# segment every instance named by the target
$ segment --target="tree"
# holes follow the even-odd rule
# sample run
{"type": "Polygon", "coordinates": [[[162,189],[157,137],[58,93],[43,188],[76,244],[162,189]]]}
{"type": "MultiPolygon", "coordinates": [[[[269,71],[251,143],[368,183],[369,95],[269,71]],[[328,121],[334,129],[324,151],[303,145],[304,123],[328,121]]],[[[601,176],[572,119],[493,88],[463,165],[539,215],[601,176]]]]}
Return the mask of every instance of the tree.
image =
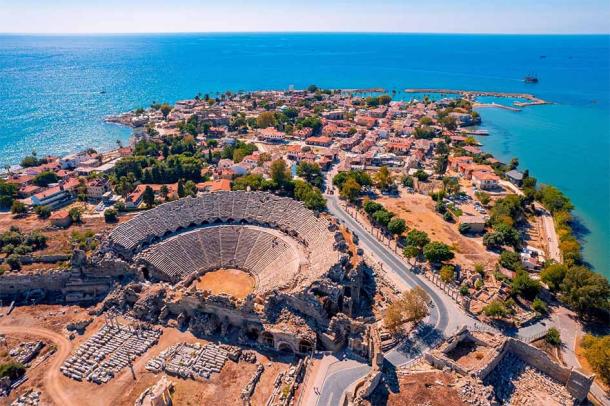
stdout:
{"type": "Polygon", "coordinates": [[[307,91],[310,93],[316,93],[314,92],[318,91],[318,87],[314,84],[312,84],[307,87],[307,91]]]}
{"type": "Polygon", "coordinates": [[[402,296],[400,301],[403,318],[404,320],[417,323],[424,319],[428,313],[428,308],[429,296],[420,286],[415,287],[415,288],[405,291],[402,296]]]}
{"type": "Polygon", "coordinates": [[[291,176],[290,172],[286,163],[283,159],[279,159],[272,162],[270,169],[270,176],[272,181],[276,187],[283,189],[290,180],[291,176]]]}
{"type": "Polygon", "coordinates": [[[59,178],[55,172],[51,171],[45,170],[36,175],[32,181],[32,182],[38,186],[45,187],[52,183],[58,182],[59,178]]]}
{"type": "Polygon", "coordinates": [[[14,214],[23,214],[27,212],[27,208],[25,204],[24,203],[17,200],[14,200],[11,206],[11,213],[14,214]]]}
{"type": "Polygon", "coordinates": [[[484,307],[483,308],[483,312],[486,316],[498,319],[498,318],[502,318],[506,317],[509,313],[509,311],[506,306],[502,301],[496,299],[484,307]]]}
{"type": "Polygon", "coordinates": [[[0,208],[10,208],[17,194],[17,189],[16,185],[8,183],[4,180],[0,178],[0,208]]]}
{"type": "Polygon", "coordinates": [[[424,170],[420,169],[418,169],[414,174],[415,177],[421,182],[425,182],[428,180],[429,176],[424,170]]]}
{"type": "Polygon", "coordinates": [[[163,103],[159,108],[165,120],[168,116],[172,109],[172,106],[167,103],[163,103]]]}
{"type": "Polygon", "coordinates": [[[41,205],[43,206],[36,206],[34,209],[35,215],[36,213],[38,217],[42,219],[46,219],[50,217],[51,213],[51,209],[47,206],[45,205],[41,205]]]}
{"type": "Polygon", "coordinates": [[[370,200],[369,200],[364,203],[364,209],[366,213],[370,216],[372,216],[376,211],[381,210],[383,209],[383,205],[377,202],[370,200]]]}
{"type": "Polygon", "coordinates": [[[514,271],[517,271],[522,269],[521,259],[518,253],[506,250],[501,252],[500,257],[500,265],[507,269],[514,271]]]}
{"type": "Polygon", "coordinates": [[[26,369],[25,366],[20,363],[14,362],[9,362],[7,363],[0,364],[0,377],[5,378],[3,377],[7,377],[12,381],[16,380],[25,374],[26,369]]]}
{"type": "Polygon", "coordinates": [[[408,245],[403,248],[403,254],[408,260],[412,258],[416,258],[418,257],[420,253],[420,249],[416,246],[412,245],[408,245]]]}
{"type": "Polygon", "coordinates": [[[392,218],[389,222],[387,226],[388,230],[392,235],[399,236],[403,234],[406,230],[406,224],[404,220],[399,218],[392,218]]]}
{"type": "Polygon", "coordinates": [[[454,254],[451,249],[448,245],[441,242],[435,242],[433,241],[426,245],[423,250],[424,255],[430,263],[441,263],[450,259],[454,258],[454,254]]]}
{"type": "Polygon", "coordinates": [[[554,263],[545,267],[541,272],[540,276],[542,281],[547,284],[550,290],[554,291],[558,291],[569,269],[563,264],[558,263],[554,263]]]}
{"type": "Polygon", "coordinates": [[[177,193],[179,198],[182,198],[186,196],[186,195],[184,187],[184,182],[180,179],[177,183],[177,193]]]}
{"type": "Polygon", "coordinates": [[[569,211],[573,209],[573,206],[569,199],[558,189],[552,186],[543,185],[538,192],[538,198],[547,210],[554,214],[555,213],[561,211],[569,211]]]}
{"type": "Polygon", "coordinates": [[[5,260],[6,264],[9,266],[12,271],[19,271],[21,268],[21,260],[19,255],[15,254],[10,254],[5,260]]]}
{"type": "Polygon", "coordinates": [[[149,186],[146,186],[146,187],[143,193],[142,198],[143,202],[147,205],[148,209],[154,206],[155,197],[153,189],[149,186]]]}
{"type": "Polygon", "coordinates": [[[470,229],[470,225],[466,223],[460,223],[458,227],[458,231],[462,234],[466,234],[468,233],[470,229]]]}
{"type": "Polygon", "coordinates": [[[532,305],[532,309],[538,313],[542,315],[544,315],[548,313],[548,308],[546,304],[543,300],[538,297],[537,297],[533,300],[532,305]]]}
{"type": "Polygon", "coordinates": [[[159,192],[161,197],[165,200],[167,200],[169,194],[169,190],[167,186],[168,185],[162,185],[160,188],[159,192]]]}
{"type": "Polygon", "coordinates": [[[504,239],[501,233],[493,231],[486,233],[483,237],[483,245],[489,249],[498,249],[502,247],[504,243],[504,239]]]}
{"type": "Polygon", "coordinates": [[[454,281],[455,279],[455,274],[454,267],[449,265],[445,265],[441,267],[439,274],[442,281],[446,283],[450,283],[454,281]]]}
{"type": "Polygon", "coordinates": [[[409,176],[405,176],[402,181],[404,186],[406,187],[413,188],[414,186],[414,182],[413,177],[409,176]]]}
{"type": "Polygon", "coordinates": [[[530,299],[534,298],[539,292],[541,287],[539,282],[531,278],[527,272],[523,270],[518,270],[515,277],[513,279],[511,285],[513,295],[518,295],[530,299]]]}
{"type": "Polygon", "coordinates": [[[491,198],[489,194],[485,192],[479,191],[478,190],[475,194],[475,197],[480,201],[482,205],[487,206],[491,200],[491,198]]]}
{"type": "Polygon", "coordinates": [[[320,168],[317,163],[311,163],[306,161],[302,161],[297,167],[297,175],[312,185],[319,188],[322,187],[323,179],[322,173],[320,168]]]}
{"type": "Polygon", "coordinates": [[[361,185],[357,181],[352,178],[348,178],[343,184],[340,190],[340,197],[351,202],[355,201],[359,195],[361,190],[361,185]]]}
{"type": "Polygon", "coordinates": [[[554,327],[550,327],[545,336],[545,341],[549,344],[557,347],[561,345],[561,340],[560,333],[558,329],[554,327]]]}
{"type": "Polygon", "coordinates": [[[256,124],[258,128],[262,128],[273,127],[276,125],[276,120],[275,113],[270,111],[266,111],[268,112],[263,112],[259,114],[256,120],[256,124]]]}
{"type": "Polygon", "coordinates": [[[601,310],[607,310],[609,306],[608,301],[610,297],[610,286],[607,279],[602,275],[591,270],[583,266],[574,266],[568,270],[561,285],[562,295],[562,299],[576,310],[581,315],[591,315],[601,310]]]}
{"type": "Polygon", "coordinates": [[[197,190],[197,185],[191,180],[187,180],[185,184],[184,185],[184,191],[186,196],[196,197],[197,193],[198,189],[197,190]]]}
{"type": "Polygon", "coordinates": [[[385,227],[387,227],[389,223],[393,216],[393,213],[390,212],[384,209],[376,211],[373,215],[373,219],[379,224],[385,227]]]}
{"type": "Polygon", "coordinates": [[[82,209],[81,209],[77,207],[72,207],[69,211],[69,215],[71,219],[73,222],[78,223],[81,221],[82,217],[82,209]]]}
{"type": "Polygon", "coordinates": [[[106,223],[113,223],[117,221],[118,219],[118,211],[112,208],[109,208],[104,211],[104,218],[106,223]]]}
{"type": "Polygon", "coordinates": [[[610,385],[610,335],[596,337],[588,334],[583,338],[582,345],[584,351],[584,355],[588,362],[605,384],[610,385]]]}
{"type": "Polygon", "coordinates": [[[407,234],[406,241],[407,246],[414,246],[421,250],[428,244],[431,242],[428,236],[425,232],[414,229],[407,234]]]}
{"type": "Polygon", "coordinates": [[[403,322],[403,317],[400,303],[394,302],[387,307],[384,314],[384,324],[387,329],[393,334],[397,334],[403,322]]]}
{"type": "Polygon", "coordinates": [[[387,166],[381,166],[379,170],[375,175],[375,182],[377,187],[381,190],[387,190],[393,183],[393,179],[387,166]]]}

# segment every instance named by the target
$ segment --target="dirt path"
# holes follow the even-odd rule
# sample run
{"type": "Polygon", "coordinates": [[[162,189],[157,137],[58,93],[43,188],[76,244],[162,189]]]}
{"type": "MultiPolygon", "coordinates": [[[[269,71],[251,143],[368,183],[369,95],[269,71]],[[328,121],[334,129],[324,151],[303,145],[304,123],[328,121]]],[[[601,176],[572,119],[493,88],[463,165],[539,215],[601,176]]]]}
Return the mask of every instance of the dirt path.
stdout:
{"type": "Polygon", "coordinates": [[[24,334],[37,336],[52,341],[57,347],[56,354],[52,357],[52,361],[48,368],[43,379],[45,391],[53,400],[56,405],[68,406],[78,404],[73,402],[62,389],[60,381],[60,367],[63,361],[69,356],[72,346],[69,340],[63,336],[50,330],[38,327],[24,326],[0,326],[0,334],[24,334]]]}

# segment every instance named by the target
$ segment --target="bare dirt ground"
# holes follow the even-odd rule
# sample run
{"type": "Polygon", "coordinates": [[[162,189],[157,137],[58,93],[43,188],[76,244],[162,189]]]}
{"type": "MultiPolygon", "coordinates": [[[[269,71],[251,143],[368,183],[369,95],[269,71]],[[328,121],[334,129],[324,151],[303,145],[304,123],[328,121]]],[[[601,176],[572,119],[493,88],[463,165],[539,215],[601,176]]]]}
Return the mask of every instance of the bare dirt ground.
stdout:
{"type": "Polygon", "coordinates": [[[210,291],[214,294],[219,294],[224,293],[239,299],[243,299],[254,290],[255,284],[254,278],[246,272],[235,269],[220,269],[216,271],[206,273],[197,280],[195,284],[197,290],[206,290],[210,291]]]}
{"type": "MultiPolygon", "coordinates": [[[[188,332],[182,332],[173,328],[164,328],[159,342],[134,362],[133,375],[129,368],[123,369],[119,375],[106,384],[100,385],[88,382],[79,382],[66,377],[58,370],[64,360],[103,325],[105,317],[98,317],[89,325],[82,336],[78,335],[71,341],[67,336],[65,325],[69,322],[83,319],[89,317],[85,309],[75,306],[39,305],[35,306],[16,307],[11,315],[0,317],[0,333],[12,338],[9,343],[21,340],[27,341],[42,339],[57,351],[42,363],[37,363],[45,354],[40,355],[27,372],[28,380],[6,399],[7,404],[26,391],[33,388],[42,392],[41,404],[47,405],[76,406],[85,405],[92,406],[120,405],[131,406],[144,389],[157,382],[162,374],[152,374],[144,368],[147,361],[168,347],[179,342],[198,342],[205,344],[206,340],[198,339],[188,332]]],[[[208,380],[185,380],[174,377],[169,377],[175,384],[174,404],[181,405],[220,404],[230,405],[241,404],[240,393],[255,371],[256,365],[241,361],[237,364],[228,360],[220,374],[215,374],[208,380]]],[[[266,355],[257,354],[258,359],[266,367],[253,397],[253,404],[263,404],[271,394],[274,381],[279,373],[286,370],[290,364],[285,360],[269,359],[266,355]]],[[[5,314],[8,307],[2,307],[0,313],[5,314]]],[[[0,348],[0,356],[4,353],[0,348]]]]}
{"type": "Polygon", "coordinates": [[[414,228],[426,232],[432,240],[440,241],[453,247],[456,255],[453,262],[472,270],[475,263],[480,263],[491,269],[497,261],[497,255],[487,251],[482,244],[482,237],[467,237],[460,234],[456,224],[447,222],[434,211],[434,202],[429,196],[408,193],[403,191],[400,198],[395,198],[383,196],[376,200],[405,221],[410,229],[414,228]]]}
{"type": "Polygon", "coordinates": [[[412,374],[405,376],[399,376],[398,382],[399,386],[399,391],[388,391],[385,385],[379,385],[369,401],[371,405],[385,405],[392,406],[415,405],[448,406],[459,406],[464,405],[458,394],[457,390],[450,386],[455,383],[455,379],[451,375],[441,372],[421,372],[412,374]]]}

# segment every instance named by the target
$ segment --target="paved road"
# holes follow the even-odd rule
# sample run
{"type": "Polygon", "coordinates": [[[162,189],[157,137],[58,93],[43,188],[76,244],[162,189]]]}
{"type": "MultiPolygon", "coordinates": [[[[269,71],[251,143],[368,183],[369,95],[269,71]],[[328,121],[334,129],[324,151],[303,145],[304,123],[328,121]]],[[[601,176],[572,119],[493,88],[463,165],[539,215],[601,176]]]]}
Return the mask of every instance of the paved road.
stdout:
{"type": "MultiPolygon", "coordinates": [[[[473,325],[477,322],[464,313],[462,309],[447,296],[437,293],[437,288],[425,279],[419,277],[410,272],[410,266],[387,247],[380,242],[346,212],[340,204],[336,195],[326,195],[328,211],[359,236],[359,245],[384,264],[384,269],[395,274],[409,287],[421,286],[430,296],[432,310],[424,322],[408,339],[386,354],[386,359],[395,366],[400,366],[420,356],[429,348],[447,335],[452,334],[458,326],[466,324],[473,325]]],[[[369,369],[368,365],[363,364],[330,373],[326,376],[317,405],[332,405],[337,404],[342,394],[353,382],[366,374],[369,369]]]]}
{"type": "Polygon", "coordinates": [[[317,401],[317,405],[323,406],[332,405],[338,405],[345,390],[352,384],[367,374],[371,368],[369,365],[352,360],[347,361],[340,361],[329,369],[328,373],[325,377],[320,395],[317,401]]]}

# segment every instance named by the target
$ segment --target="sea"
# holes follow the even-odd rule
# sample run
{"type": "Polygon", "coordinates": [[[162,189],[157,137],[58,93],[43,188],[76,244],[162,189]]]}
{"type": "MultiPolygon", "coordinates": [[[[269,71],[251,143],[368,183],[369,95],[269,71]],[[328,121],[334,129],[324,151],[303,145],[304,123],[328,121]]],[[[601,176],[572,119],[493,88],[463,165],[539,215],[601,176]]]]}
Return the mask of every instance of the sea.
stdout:
{"type": "MultiPolygon", "coordinates": [[[[18,163],[23,156],[35,150],[39,156],[50,154],[62,155],[89,147],[104,151],[129,140],[130,129],[103,122],[105,116],[149,105],[153,102],[169,102],[194,97],[197,93],[214,95],[227,91],[300,88],[313,84],[326,88],[360,88],[383,87],[399,98],[413,97],[402,92],[407,88],[443,88],[532,93],[554,104],[528,107],[516,112],[495,108],[482,108],[483,127],[490,131],[489,137],[481,137],[483,148],[505,161],[518,156],[521,169],[526,169],[541,182],[558,186],[571,198],[576,207],[578,237],[583,241],[585,259],[598,271],[610,276],[610,36],[502,35],[273,33],[239,34],[221,34],[36,36],[0,35],[0,167],[18,163]],[[539,84],[526,84],[522,79],[527,75],[537,75],[539,84]]],[[[507,100],[487,100],[507,104],[507,100]]]]}

